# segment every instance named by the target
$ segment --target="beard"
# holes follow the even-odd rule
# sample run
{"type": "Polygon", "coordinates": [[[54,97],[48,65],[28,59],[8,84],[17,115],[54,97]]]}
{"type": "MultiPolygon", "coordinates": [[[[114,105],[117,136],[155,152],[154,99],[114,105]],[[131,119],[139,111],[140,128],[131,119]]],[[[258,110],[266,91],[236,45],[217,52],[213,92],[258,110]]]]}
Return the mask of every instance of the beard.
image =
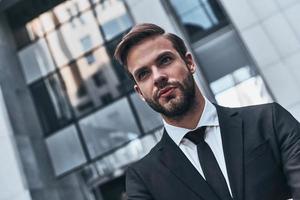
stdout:
{"type": "Polygon", "coordinates": [[[187,75],[182,82],[183,83],[177,82],[179,81],[170,83],[163,81],[158,85],[160,85],[159,89],[163,89],[165,87],[169,86],[173,86],[177,88],[180,92],[181,94],[177,96],[173,95],[168,96],[166,100],[167,103],[163,105],[159,102],[158,91],[153,95],[153,99],[147,98],[145,98],[145,100],[150,107],[157,112],[160,113],[165,116],[171,118],[179,118],[189,111],[194,104],[195,98],[195,84],[192,73],[188,73],[187,75]]]}

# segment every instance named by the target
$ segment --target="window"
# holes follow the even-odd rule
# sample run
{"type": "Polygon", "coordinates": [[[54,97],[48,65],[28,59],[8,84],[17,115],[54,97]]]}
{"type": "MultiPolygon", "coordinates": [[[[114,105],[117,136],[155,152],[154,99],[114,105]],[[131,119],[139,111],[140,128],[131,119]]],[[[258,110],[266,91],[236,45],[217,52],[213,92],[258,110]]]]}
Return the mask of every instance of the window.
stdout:
{"type": "Polygon", "coordinates": [[[207,35],[221,27],[228,24],[228,21],[223,11],[219,5],[216,0],[190,0],[183,3],[181,0],[169,0],[172,8],[179,19],[183,27],[193,43],[194,42],[207,35]]]}
{"type": "MultiPolygon", "coordinates": [[[[112,62],[112,68],[118,78],[119,82],[118,89],[121,93],[127,93],[133,91],[133,87],[134,83],[128,76],[123,66],[118,63],[114,58],[111,62],[112,62]]],[[[110,41],[107,45],[107,51],[111,58],[112,56],[113,58],[114,51],[118,43],[121,39],[122,36],[120,34],[119,36],[110,41]]]]}
{"type": "Polygon", "coordinates": [[[46,139],[46,143],[54,169],[55,173],[57,176],[67,172],[87,162],[78,134],[78,133],[74,125],[68,127],[57,132],[46,139]]]}
{"type": "Polygon", "coordinates": [[[100,87],[106,84],[106,80],[104,76],[102,71],[101,71],[97,72],[97,73],[93,75],[93,79],[96,86],[99,87],[100,87]]]}
{"type": "Polygon", "coordinates": [[[77,96],[79,97],[83,97],[87,95],[87,92],[85,87],[83,86],[85,85],[80,85],[77,91],[77,96]]]}
{"type": "Polygon", "coordinates": [[[92,46],[92,41],[90,36],[88,35],[87,35],[82,38],[80,40],[82,47],[83,51],[85,52],[91,49],[93,45],[92,46]]]}
{"type": "Polygon", "coordinates": [[[107,93],[101,96],[101,101],[105,104],[106,104],[110,103],[113,99],[112,95],[109,93],[107,93]]]}
{"type": "Polygon", "coordinates": [[[80,121],[79,123],[91,157],[94,158],[96,157],[137,137],[140,133],[132,112],[129,106],[128,102],[126,98],[121,99],[93,114],[88,116],[80,121]]]}
{"type": "Polygon", "coordinates": [[[106,40],[111,40],[111,39],[127,30],[133,25],[131,20],[122,1],[118,0],[114,1],[105,1],[97,6],[95,10],[96,11],[98,20],[103,30],[105,37],[106,40]]]}
{"type": "Polygon", "coordinates": [[[145,133],[148,133],[154,129],[163,126],[163,123],[159,114],[152,110],[149,106],[144,103],[136,93],[132,93],[130,96],[131,101],[132,101],[138,116],[140,119],[141,124],[145,133]]]}
{"type": "Polygon", "coordinates": [[[94,63],[95,62],[95,58],[93,54],[94,53],[89,53],[89,54],[85,56],[85,58],[88,64],[90,65],[94,63]]]}
{"type": "Polygon", "coordinates": [[[212,91],[215,96],[215,98],[220,105],[233,107],[234,106],[243,106],[270,102],[272,100],[268,92],[262,79],[255,69],[254,65],[241,43],[235,31],[230,30],[223,33],[212,40],[204,42],[197,47],[195,45],[195,53],[199,63],[212,91]]]}
{"type": "Polygon", "coordinates": [[[45,39],[39,39],[38,41],[30,45],[18,52],[19,59],[20,59],[23,72],[27,83],[30,83],[42,77],[55,70],[55,65],[51,57],[51,55],[47,46],[45,39]]]}
{"type": "Polygon", "coordinates": [[[39,81],[31,85],[30,88],[40,120],[46,136],[57,130],[62,127],[68,123],[72,120],[72,114],[71,109],[66,96],[62,83],[59,79],[57,75],[54,75],[49,77],[44,80],[39,81]]]}

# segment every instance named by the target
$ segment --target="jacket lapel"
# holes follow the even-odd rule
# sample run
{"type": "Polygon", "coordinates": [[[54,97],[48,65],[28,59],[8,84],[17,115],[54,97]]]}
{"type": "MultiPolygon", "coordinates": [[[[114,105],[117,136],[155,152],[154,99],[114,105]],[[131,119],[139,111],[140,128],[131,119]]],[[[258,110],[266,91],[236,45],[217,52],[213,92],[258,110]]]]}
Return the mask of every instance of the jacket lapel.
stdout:
{"type": "Polygon", "coordinates": [[[217,109],[221,133],[224,154],[228,176],[230,184],[234,199],[240,200],[244,198],[244,183],[243,176],[244,172],[243,141],[242,119],[240,117],[238,112],[232,109],[219,106],[215,105],[217,109]]]}
{"type": "Polygon", "coordinates": [[[179,179],[196,194],[203,199],[210,200],[219,200],[218,198],[203,178],[180,149],[169,136],[165,130],[161,142],[161,149],[160,147],[161,155],[160,160],[165,166],[169,168],[172,173],[179,179]]]}

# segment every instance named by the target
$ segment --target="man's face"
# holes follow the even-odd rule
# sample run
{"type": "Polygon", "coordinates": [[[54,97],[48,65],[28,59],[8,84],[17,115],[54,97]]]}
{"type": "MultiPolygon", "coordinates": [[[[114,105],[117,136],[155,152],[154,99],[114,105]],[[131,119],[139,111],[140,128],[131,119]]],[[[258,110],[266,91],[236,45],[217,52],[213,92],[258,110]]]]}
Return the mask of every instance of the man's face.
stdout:
{"type": "Polygon", "coordinates": [[[170,41],[162,36],[156,36],[145,40],[132,48],[129,52],[127,59],[128,70],[133,76],[136,82],[135,89],[143,100],[147,102],[150,107],[167,117],[174,118],[182,116],[188,111],[194,100],[195,94],[195,83],[192,75],[195,71],[195,64],[190,53],[186,53],[185,60],[183,60],[170,41]]]}

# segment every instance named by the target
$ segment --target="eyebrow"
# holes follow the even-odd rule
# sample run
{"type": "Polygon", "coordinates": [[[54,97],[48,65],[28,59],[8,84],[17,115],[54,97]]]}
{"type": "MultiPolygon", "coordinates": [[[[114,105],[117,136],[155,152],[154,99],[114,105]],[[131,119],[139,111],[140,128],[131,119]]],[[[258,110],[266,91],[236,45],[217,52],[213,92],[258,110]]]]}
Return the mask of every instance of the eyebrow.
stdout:
{"type": "Polygon", "coordinates": [[[148,67],[146,66],[142,66],[142,67],[135,71],[134,73],[134,77],[137,77],[139,73],[146,69],[148,67]]]}
{"type": "MultiPolygon", "coordinates": [[[[169,51],[165,51],[161,53],[155,58],[155,63],[159,62],[164,56],[168,55],[172,55],[172,52],[169,51]]],[[[135,71],[133,75],[134,75],[135,78],[139,73],[147,68],[147,66],[143,66],[141,67],[137,70],[135,71]]]]}
{"type": "Polygon", "coordinates": [[[173,55],[172,52],[166,51],[164,52],[163,52],[157,56],[157,58],[155,60],[156,63],[160,61],[164,56],[169,55],[173,55]]]}

